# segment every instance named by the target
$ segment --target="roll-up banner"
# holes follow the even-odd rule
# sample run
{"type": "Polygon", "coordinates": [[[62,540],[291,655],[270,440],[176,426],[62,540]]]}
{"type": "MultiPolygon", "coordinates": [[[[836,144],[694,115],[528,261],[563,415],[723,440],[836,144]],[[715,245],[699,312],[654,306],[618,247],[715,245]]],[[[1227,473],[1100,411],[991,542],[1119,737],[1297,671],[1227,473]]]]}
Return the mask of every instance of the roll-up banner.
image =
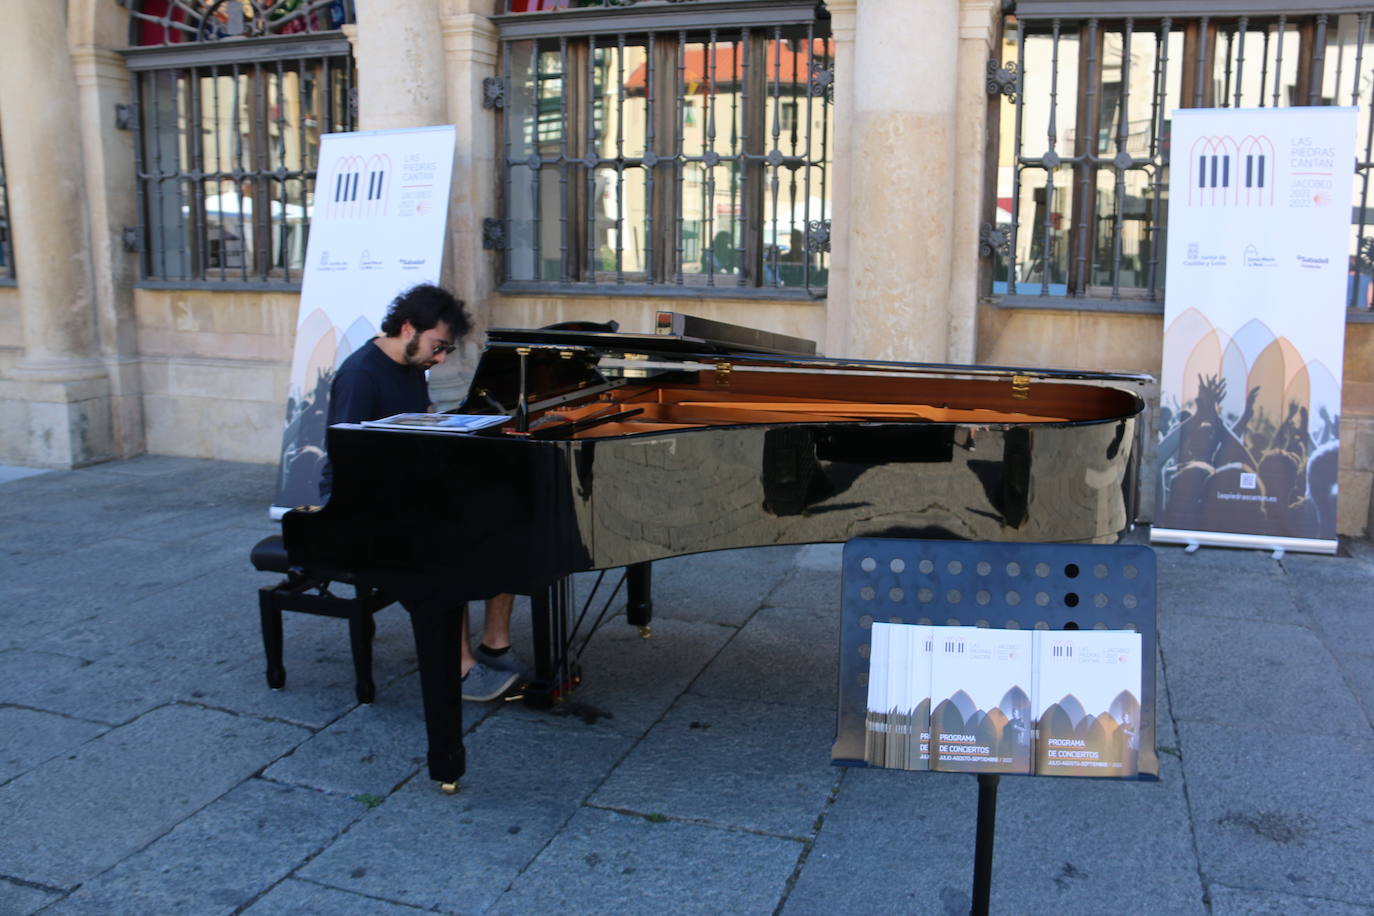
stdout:
{"type": "Polygon", "coordinates": [[[1155,541],[1335,552],[1338,439],[1356,121],[1355,108],[1176,109],[1171,128],[1166,289],[1155,541]]]}
{"type": "Polygon", "coordinates": [[[336,368],[357,347],[375,336],[386,309],[397,294],[419,283],[438,283],[441,273],[456,130],[452,125],[400,130],[325,134],[321,139],[289,386],[277,492],[271,514],[278,518],[287,508],[318,503],[330,385],[336,368]]]}

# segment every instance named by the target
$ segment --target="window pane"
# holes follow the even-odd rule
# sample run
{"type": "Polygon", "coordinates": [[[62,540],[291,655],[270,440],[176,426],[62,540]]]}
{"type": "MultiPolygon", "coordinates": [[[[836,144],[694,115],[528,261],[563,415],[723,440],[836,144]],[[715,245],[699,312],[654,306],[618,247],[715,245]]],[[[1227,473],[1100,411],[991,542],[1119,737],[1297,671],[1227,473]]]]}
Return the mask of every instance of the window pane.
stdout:
{"type": "Polygon", "coordinates": [[[321,134],[329,130],[348,129],[353,121],[346,90],[351,74],[347,59],[325,59],[152,71],[138,75],[140,107],[139,175],[145,222],[144,277],[201,282],[297,282],[304,263],[308,216],[321,134]]]}
{"type": "Polygon", "coordinates": [[[822,287],[829,218],[825,172],[828,165],[831,126],[829,96],[810,92],[812,70],[830,68],[831,43],[802,28],[678,32],[505,42],[505,67],[509,85],[505,116],[505,212],[508,223],[506,280],[614,285],[648,283],[736,289],[742,287],[822,287]],[[815,224],[816,253],[807,258],[807,222],[815,224]]]}

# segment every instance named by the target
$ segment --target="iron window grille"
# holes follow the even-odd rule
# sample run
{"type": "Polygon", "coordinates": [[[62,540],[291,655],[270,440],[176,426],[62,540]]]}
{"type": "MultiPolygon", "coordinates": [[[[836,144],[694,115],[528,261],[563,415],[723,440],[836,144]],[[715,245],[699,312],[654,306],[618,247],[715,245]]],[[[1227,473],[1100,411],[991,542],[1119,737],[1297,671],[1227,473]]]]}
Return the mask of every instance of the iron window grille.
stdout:
{"type": "Polygon", "coordinates": [[[1134,300],[1153,310],[1163,301],[1169,181],[1167,164],[1172,111],[1188,107],[1282,107],[1306,105],[1349,105],[1359,108],[1359,146],[1354,171],[1349,306],[1368,309],[1374,301],[1374,210],[1370,210],[1370,172],[1374,151],[1371,115],[1374,55],[1367,54],[1373,5],[1344,3],[1332,13],[1257,8],[1251,15],[1206,13],[1202,4],[1163,0],[1092,5],[1098,16],[1073,16],[1084,5],[1070,0],[1021,0],[1004,24],[1003,60],[1014,75],[1014,104],[1002,107],[995,208],[993,257],[992,292],[1005,304],[1105,304],[1115,308],[1134,300]]]}
{"type": "Polygon", "coordinates": [[[142,286],[182,288],[300,287],[321,134],[353,130],[356,117],[356,77],[350,46],[338,27],[353,21],[352,3],[342,0],[146,0],[131,7],[131,48],[124,53],[133,76],[134,146],[140,213],[139,240],[142,286]]]}
{"type": "Polygon", "coordinates": [[[11,228],[2,148],[0,148],[0,284],[8,285],[13,283],[16,277],[11,240],[11,228]]]}
{"type": "Polygon", "coordinates": [[[562,9],[536,0],[512,0],[507,15],[496,17],[502,33],[502,290],[710,295],[812,298],[824,295],[829,263],[833,46],[824,14],[813,0],[642,0],[629,8],[562,9]]]}

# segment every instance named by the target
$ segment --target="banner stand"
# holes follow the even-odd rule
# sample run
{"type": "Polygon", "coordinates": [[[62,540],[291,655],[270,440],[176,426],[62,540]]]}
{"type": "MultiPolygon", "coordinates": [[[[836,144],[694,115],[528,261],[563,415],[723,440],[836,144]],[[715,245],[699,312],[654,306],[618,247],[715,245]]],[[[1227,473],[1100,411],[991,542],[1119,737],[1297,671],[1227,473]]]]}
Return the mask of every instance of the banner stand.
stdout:
{"type": "Polygon", "coordinates": [[[321,139],[287,397],[277,489],[270,513],[277,520],[291,508],[319,503],[319,479],[324,464],[329,392],[335,370],[357,348],[377,335],[382,314],[396,295],[420,283],[439,283],[444,254],[456,128],[451,125],[390,130],[324,134],[321,139]]]}
{"type": "Polygon", "coordinates": [[[1152,541],[1156,542],[1334,554],[1336,550],[1340,432],[1356,108],[1322,107],[1179,109],[1172,116],[1164,323],[1152,541]]]}
{"type": "Polygon", "coordinates": [[[1169,529],[1154,527],[1151,532],[1151,543],[1182,544],[1192,546],[1252,548],[1273,551],[1277,557],[1288,551],[1335,555],[1338,549],[1338,541],[1334,540],[1245,534],[1230,532],[1217,532],[1169,529]]]}

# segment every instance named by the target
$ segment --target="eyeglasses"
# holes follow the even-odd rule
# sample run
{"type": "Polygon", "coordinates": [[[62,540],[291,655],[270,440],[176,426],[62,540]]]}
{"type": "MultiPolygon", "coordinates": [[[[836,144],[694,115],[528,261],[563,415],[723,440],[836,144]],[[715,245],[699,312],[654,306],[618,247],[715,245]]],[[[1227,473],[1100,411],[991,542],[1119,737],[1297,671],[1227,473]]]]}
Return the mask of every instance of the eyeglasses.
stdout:
{"type": "Polygon", "coordinates": [[[454,345],[445,344],[439,343],[441,344],[435,344],[432,350],[432,355],[446,354],[452,354],[458,348],[454,345]]]}

